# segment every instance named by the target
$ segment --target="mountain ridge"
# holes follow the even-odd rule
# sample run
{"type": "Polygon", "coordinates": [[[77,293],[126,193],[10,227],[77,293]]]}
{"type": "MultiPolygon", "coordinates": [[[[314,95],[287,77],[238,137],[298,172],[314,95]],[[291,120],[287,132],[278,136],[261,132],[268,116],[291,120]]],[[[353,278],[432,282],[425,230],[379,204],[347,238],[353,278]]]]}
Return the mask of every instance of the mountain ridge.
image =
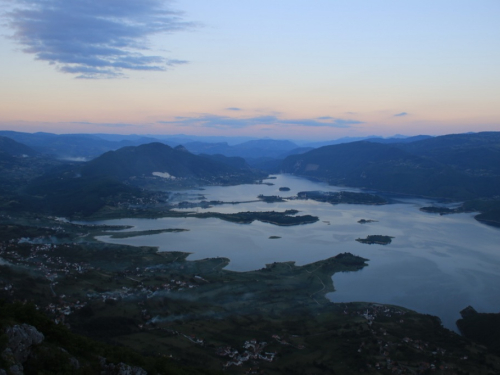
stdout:
{"type": "Polygon", "coordinates": [[[440,152],[431,152],[429,144],[449,143],[449,136],[436,137],[405,144],[385,144],[363,141],[322,147],[302,154],[287,157],[280,166],[284,172],[321,179],[332,184],[359,187],[390,192],[463,200],[481,197],[493,197],[500,194],[500,169],[497,162],[500,158],[500,133],[493,133],[495,140],[491,140],[492,134],[467,134],[459,137],[461,144],[474,144],[472,148],[466,149],[468,153],[481,150],[491,156],[486,159],[482,153],[479,158],[475,158],[475,164],[470,162],[468,158],[456,159],[456,163],[452,163],[453,150],[449,145],[442,146],[440,152]]]}

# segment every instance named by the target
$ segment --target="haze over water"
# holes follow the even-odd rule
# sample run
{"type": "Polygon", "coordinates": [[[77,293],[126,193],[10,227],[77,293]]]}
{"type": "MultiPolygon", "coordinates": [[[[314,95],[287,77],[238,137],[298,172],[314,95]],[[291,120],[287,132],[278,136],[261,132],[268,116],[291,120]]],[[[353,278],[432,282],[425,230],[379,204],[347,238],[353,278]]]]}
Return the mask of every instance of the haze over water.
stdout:
{"type": "MultiPolygon", "coordinates": [[[[498,246],[500,230],[477,222],[473,214],[437,215],[421,212],[418,208],[431,204],[429,200],[414,198],[398,199],[396,203],[380,206],[356,205],[334,205],[307,200],[294,200],[283,203],[252,202],[235,205],[215,206],[209,209],[192,209],[200,212],[213,211],[228,213],[247,211],[281,211],[295,209],[301,211],[298,215],[311,214],[319,217],[319,222],[287,228],[255,221],[251,224],[235,224],[216,219],[178,218],[109,220],[101,223],[113,225],[133,225],[135,230],[182,228],[190,231],[119,239],[100,237],[102,241],[139,246],[156,246],[162,251],[177,251],[190,252],[189,260],[211,257],[226,257],[231,260],[227,270],[246,271],[261,268],[272,262],[293,261],[301,265],[328,258],[344,252],[350,252],[368,259],[368,266],[357,272],[339,273],[332,276],[336,291],[326,296],[335,302],[367,301],[399,305],[421,312],[439,316],[446,327],[456,330],[455,322],[459,317],[459,311],[469,305],[482,312],[500,312],[500,298],[497,291],[500,284],[500,252],[498,246]],[[354,240],[372,234],[395,236],[392,243],[386,246],[362,244],[354,240]],[[378,221],[363,225],[356,222],[362,218],[378,221]],[[279,235],[281,239],[268,239],[279,235]]],[[[212,187],[184,192],[187,198],[198,200],[201,193],[207,200],[238,201],[252,201],[260,194],[267,195],[294,196],[300,191],[313,190],[332,191],[349,190],[286,175],[278,175],[275,180],[265,180],[276,185],[243,185],[227,187],[212,187]],[[280,192],[278,188],[286,185],[292,191],[280,192]]]]}

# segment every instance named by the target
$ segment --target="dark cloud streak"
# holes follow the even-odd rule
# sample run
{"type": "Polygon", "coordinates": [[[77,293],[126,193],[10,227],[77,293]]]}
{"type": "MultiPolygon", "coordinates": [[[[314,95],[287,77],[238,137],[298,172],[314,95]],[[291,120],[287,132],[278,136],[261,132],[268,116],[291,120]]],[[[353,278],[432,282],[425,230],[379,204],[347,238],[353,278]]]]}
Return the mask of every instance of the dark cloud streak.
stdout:
{"type": "Polygon", "coordinates": [[[82,122],[71,122],[68,124],[79,125],[85,125],[102,127],[117,128],[126,128],[130,127],[137,128],[142,128],[145,126],[141,125],[132,124],[124,123],[102,123],[82,122]]]}
{"type": "Polygon", "coordinates": [[[170,10],[168,6],[169,1],[159,0],[18,0],[9,2],[17,7],[6,14],[9,26],[14,30],[13,39],[25,47],[22,51],[35,55],[37,60],[47,61],[56,65],[61,72],[79,74],[78,78],[111,78],[123,76],[123,70],[154,71],[162,71],[173,66],[187,63],[187,61],[146,55],[148,38],[154,34],[169,33],[192,28],[194,24],[183,21],[181,13],[170,10]]]}
{"type": "Polygon", "coordinates": [[[177,117],[172,121],[161,121],[158,123],[166,124],[170,124],[182,126],[197,126],[222,129],[233,128],[244,128],[259,125],[274,125],[283,126],[290,125],[310,127],[322,127],[349,128],[353,125],[360,124],[364,122],[348,119],[342,119],[330,117],[322,117],[315,119],[300,119],[294,120],[280,119],[275,116],[262,116],[246,118],[234,118],[226,116],[221,116],[207,114],[197,117],[177,117]]]}

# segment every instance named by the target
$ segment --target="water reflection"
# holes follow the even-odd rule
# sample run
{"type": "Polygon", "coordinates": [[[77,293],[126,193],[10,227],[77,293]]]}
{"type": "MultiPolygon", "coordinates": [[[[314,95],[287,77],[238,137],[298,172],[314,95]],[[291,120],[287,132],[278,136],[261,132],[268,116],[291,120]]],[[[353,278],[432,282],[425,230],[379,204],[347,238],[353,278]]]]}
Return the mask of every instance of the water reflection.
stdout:
{"type": "Polygon", "coordinates": [[[290,227],[281,227],[265,223],[235,224],[216,219],[179,218],[110,220],[101,223],[115,225],[133,225],[135,230],[174,228],[189,228],[189,232],[161,234],[123,239],[99,238],[103,241],[122,244],[156,246],[163,251],[182,251],[191,253],[188,260],[219,256],[231,259],[228,269],[239,271],[258,269],[271,262],[292,260],[301,265],[330,257],[342,252],[349,252],[370,259],[369,266],[359,272],[334,275],[335,292],[327,296],[335,302],[370,301],[399,305],[441,317],[445,326],[455,328],[454,321],[459,318],[459,311],[470,304],[480,311],[500,312],[500,299],[497,290],[500,285],[500,252],[498,247],[500,230],[476,222],[471,214],[460,214],[441,216],[420,212],[417,208],[430,204],[429,200],[414,198],[398,198],[396,203],[382,206],[338,205],[299,200],[270,204],[255,200],[259,194],[270,195],[291,196],[306,190],[340,191],[345,189],[286,175],[278,175],[276,179],[267,181],[275,185],[244,185],[229,187],[210,187],[186,192],[186,198],[200,199],[197,194],[202,194],[207,200],[236,201],[248,201],[242,204],[216,206],[209,209],[197,208],[197,212],[214,211],[228,213],[247,211],[283,211],[291,208],[319,217],[320,221],[313,224],[290,227]],[[360,244],[354,240],[372,234],[393,235],[393,242],[387,246],[360,244]],[[360,219],[377,220],[367,224],[357,224],[360,219]],[[290,192],[280,192],[279,188],[285,186],[290,188],[290,192]],[[280,239],[270,240],[269,236],[280,236],[280,239]]]}

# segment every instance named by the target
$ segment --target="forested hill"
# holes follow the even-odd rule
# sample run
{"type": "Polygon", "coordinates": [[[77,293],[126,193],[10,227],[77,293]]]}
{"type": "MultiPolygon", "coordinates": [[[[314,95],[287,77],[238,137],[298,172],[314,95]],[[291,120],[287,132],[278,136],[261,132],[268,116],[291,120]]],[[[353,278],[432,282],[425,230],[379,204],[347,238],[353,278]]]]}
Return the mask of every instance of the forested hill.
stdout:
{"type": "Polygon", "coordinates": [[[22,157],[29,156],[33,156],[37,154],[33,149],[23,144],[11,139],[7,137],[0,136],[0,154],[12,156],[17,156],[22,157]]]}
{"type": "Polygon", "coordinates": [[[363,141],[322,147],[300,155],[293,155],[286,158],[282,165],[282,172],[320,179],[333,184],[374,189],[399,193],[458,199],[470,199],[480,197],[493,197],[500,194],[500,132],[452,135],[432,138],[405,144],[382,144],[363,141]]]}
{"type": "Polygon", "coordinates": [[[107,176],[122,180],[144,176],[151,177],[153,173],[162,175],[172,179],[186,178],[225,182],[234,179],[241,179],[251,181],[254,177],[253,172],[244,164],[237,167],[233,165],[228,161],[219,160],[226,157],[221,156],[218,160],[192,154],[182,147],[173,148],[161,143],[151,143],[135,147],[125,147],[116,151],[110,151],[87,163],[82,169],[82,175],[88,177],[107,176]]]}
{"type": "Polygon", "coordinates": [[[411,143],[397,145],[397,147],[415,155],[422,156],[470,173],[481,175],[500,175],[500,132],[480,132],[482,133],[464,134],[454,134],[437,137],[411,143]]]}
{"type": "Polygon", "coordinates": [[[206,157],[193,155],[180,145],[174,149],[162,143],[153,143],[145,145],[125,147],[116,151],[110,151],[89,162],[67,162],[25,157],[16,157],[5,154],[6,160],[2,159],[0,151],[0,175],[5,178],[0,182],[0,206],[10,210],[18,210],[42,212],[70,217],[91,215],[106,207],[119,207],[121,202],[138,202],[149,194],[148,190],[180,189],[205,185],[228,185],[254,182],[266,176],[249,168],[245,161],[239,158],[228,158],[222,155],[206,157]]]}

